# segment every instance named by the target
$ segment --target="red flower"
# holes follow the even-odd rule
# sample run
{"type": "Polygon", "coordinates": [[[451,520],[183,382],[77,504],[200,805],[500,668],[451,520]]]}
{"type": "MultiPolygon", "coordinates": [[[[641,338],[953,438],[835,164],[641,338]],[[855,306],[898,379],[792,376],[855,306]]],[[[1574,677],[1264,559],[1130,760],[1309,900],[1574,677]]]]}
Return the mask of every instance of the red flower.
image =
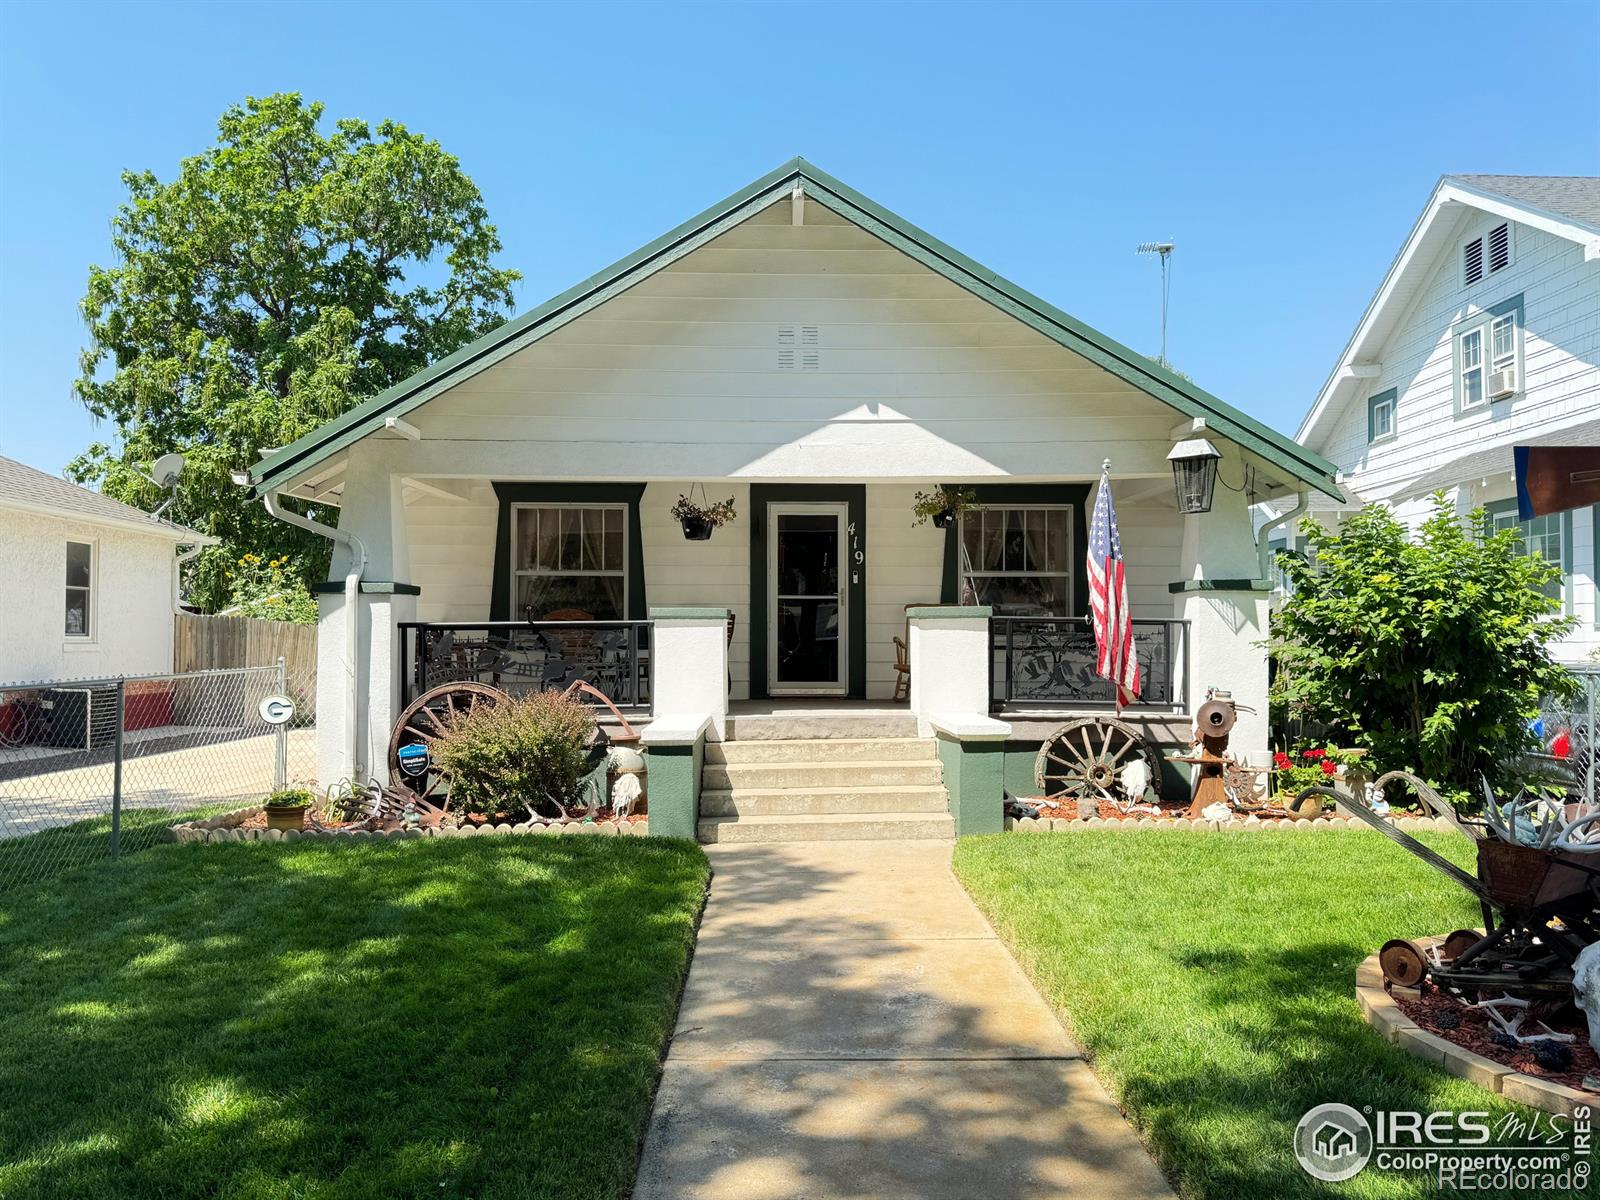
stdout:
{"type": "Polygon", "coordinates": [[[1558,759],[1565,759],[1570,756],[1572,747],[1570,733],[1567,729],[1562,729],[1551,742],[1550,750],[1553,756],[1558,759]]]}
{"type": "Polygon", "coordinates": [[[1288,754],[1281,752],[1274,753],[1274,763],[1277,768],[1281,770],[1289,770],[1292,764],[1288,754]]]}
{"type": "Polygon", "coordinates": [[[1321,763],[1321,769],[1324,775],[1329,776],[1335,775],[1338,769],[1336,764],[1330,760],[1324,759],[1321,763]]]}
{"type": "Polygon", "coordinates": [[[1305,758],[1315,760],[1324,758],[1326,753],[1324,749],[1318,748],[1309,748],[1302,753],[1305,758]]]}

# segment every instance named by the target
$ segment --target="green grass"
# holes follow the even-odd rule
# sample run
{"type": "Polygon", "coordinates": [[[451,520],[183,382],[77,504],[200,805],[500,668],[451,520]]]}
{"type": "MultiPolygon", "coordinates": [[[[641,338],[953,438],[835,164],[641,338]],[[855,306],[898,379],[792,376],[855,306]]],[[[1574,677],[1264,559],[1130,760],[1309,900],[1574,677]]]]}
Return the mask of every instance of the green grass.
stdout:
{"type": "MultiPolygon", "coordinates": [[[[111,820],[109,813],[20,837],[0,839],[0,892],[35,885],[51,877],[89,864],[110,862],[111,820]]],[[[177,823],[205,818],[243,806],[236,802],[215,804],[178,812],[155,808],[138,808],[122,811],[119,825],[119,853],[126,856],[162,843],[167,830],[177,823]]]]}
{"type": "Polygon", "coordinates": [[[688,843],[650,839],[575,837],[397,841],[356,846],[315,842],[164,846],[0,896],[0,1192],[10,1197],[598,1197],[626,1196],[709,874],[704,854],[688,843]]]}
{"type": "MultiPolygon", "coordinates": [[[[1482,922],[1467,894],[1388,840],[1355,832],[1201,834],[1103,832],[1056,836],[1011,834],[958,842],[955,871],[1091,1057],[1097,1072],[1143,1136],[1165,1172],[1191,1200],[1286,1200],[1293,1197],[1405,1197],[1435,1195],[1422,1180],[1369,1169],[1341,1186],[1318,1183],[1301,1171],[1291,1152],[1294,1125],[1308,1108],[1329,1100],[1386,1109],[1514,1111],[1512,1106],[1385,1043],[1363,1020],[1353,995],[1355,965],[1389,938],[1439,933],[1482,922]]],[[[1466,865],[1471,847],[1454,835],[1427,834],[1421,840],[1466,865]]]]}

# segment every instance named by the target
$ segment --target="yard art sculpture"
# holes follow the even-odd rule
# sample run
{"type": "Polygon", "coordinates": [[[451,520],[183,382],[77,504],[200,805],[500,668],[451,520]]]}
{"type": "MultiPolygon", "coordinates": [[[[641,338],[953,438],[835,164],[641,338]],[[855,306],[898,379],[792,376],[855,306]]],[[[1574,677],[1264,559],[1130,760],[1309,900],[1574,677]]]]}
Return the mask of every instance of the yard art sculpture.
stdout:
{"type": "Polygon", "coordinates": [[[1261,802],[1259,771],[1245,765],[1228,752],[1231,731],[1237,723],[1239,707],[1228,690],[1210,688],[1206,700],[1196,713],[1196,728],[1191,744],[1199,749],[1197,754],[1172,756],[1172,760],[1196,766],[1188,817],[1192,819],[1227,820],[1235,808],[1257,808],[1261,802]]]}

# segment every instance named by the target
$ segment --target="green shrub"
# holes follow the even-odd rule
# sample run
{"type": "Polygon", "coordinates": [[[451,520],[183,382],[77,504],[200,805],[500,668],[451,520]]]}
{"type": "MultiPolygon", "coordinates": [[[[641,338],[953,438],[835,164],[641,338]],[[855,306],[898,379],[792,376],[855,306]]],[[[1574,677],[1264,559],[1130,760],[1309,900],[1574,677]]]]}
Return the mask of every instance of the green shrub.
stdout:
{"type": "Polygon", "coordinates": [[[1286,716],[1333,732],[1343,742],[1370,749],[1373,764],[1409,770],[1444,790],[1476,790],[1480,771],[1498,785],[1513,783],[1519,757],[1534,746],[1528,726],[1544,696],[1568,696],[1573,678],[1551,656],[1550,647],[1574,626],[1543,589],[1561,568],[1528,554],[1515,529],[1488,534],[1482,508],[1460,518],[1443,494],[1435,494],[1432,512],[1414,536],[1384,506],[1371,503],[1332,532],[1308,518],[1301,524],[1309,543],[1309,559],[1279,555],[1293,588],[1273,623],[1271,648],[1278,667],[1273,699],[1286,716]]]}
{"type": "Polygon", "coordinates": [[[289,788],[273,792],[266,799],[264,803],[268,806],[309,808],[316,803],[317,798],[310,790],[303,788],[289,788]]]}
{"type": "Polygon", "coordinates": [[[587,748],[596,724],[589,707],[552,690],[493,705],[481,705],[457,716],[431,744],[434,759],[447,774],[454,811],[510,812],[523,808],[553,811],[572,802],[589,767],[587,748]]]}

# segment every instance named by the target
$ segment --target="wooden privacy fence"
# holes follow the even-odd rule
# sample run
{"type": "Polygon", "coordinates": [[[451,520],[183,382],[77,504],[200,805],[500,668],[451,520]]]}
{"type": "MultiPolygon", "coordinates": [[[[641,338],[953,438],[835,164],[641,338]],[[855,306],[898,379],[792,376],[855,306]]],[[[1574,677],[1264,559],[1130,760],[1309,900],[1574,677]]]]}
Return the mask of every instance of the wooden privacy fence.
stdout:
{"type": "Polygon", "coordinates": [[[317,626],[244,617],[182,614],[175,615],[173,671],[181,673],[234,668],[271,668],[283,657],[285,688],[296,704],[296,725],[311,723],[315,718],[317,626]]]}

